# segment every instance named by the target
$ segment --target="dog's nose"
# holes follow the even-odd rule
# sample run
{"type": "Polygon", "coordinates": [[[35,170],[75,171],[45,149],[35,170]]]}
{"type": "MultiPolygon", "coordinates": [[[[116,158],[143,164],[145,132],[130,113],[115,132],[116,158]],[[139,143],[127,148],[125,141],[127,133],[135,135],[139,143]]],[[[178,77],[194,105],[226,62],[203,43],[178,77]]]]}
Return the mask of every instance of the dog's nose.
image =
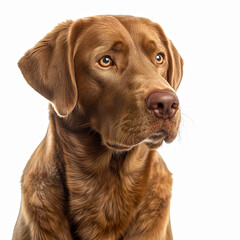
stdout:
{"type": "Polygon", "coordinates": [[[146,100],[147,106],[148,109],[153,110],[156,117],[166,119],[174,117],[174,116],[176,112],[179,107],[179,101],[177,96],[174,92],[166,90],[162,90],[164,91],[157,91],[153,92],[148,96],[146,100]]]}

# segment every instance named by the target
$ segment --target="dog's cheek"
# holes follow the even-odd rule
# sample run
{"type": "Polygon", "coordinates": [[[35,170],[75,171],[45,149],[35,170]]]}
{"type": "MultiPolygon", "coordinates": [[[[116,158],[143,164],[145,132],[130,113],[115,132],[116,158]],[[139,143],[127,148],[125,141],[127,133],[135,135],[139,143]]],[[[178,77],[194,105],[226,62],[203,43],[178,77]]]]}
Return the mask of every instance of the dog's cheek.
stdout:
{"type": "Polygon", "coordinates": [[[86,78],[86,76],[84,80],[84,76],[82,76],[78,81],[77,86],[78,84],[78,99],[79,103],[82,107],[85,113],[87,113],[90,117],[91,113],[96,111],[97,104],[100,100],[101,102],[101,89],[99,85],[95,82],[90,79],[86,78]]]}

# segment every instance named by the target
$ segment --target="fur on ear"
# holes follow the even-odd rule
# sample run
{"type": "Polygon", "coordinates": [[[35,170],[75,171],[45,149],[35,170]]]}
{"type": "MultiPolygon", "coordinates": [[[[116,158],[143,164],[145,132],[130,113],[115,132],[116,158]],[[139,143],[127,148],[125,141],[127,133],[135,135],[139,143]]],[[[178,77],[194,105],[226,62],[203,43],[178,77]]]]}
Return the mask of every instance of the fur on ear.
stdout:
{"type": "Polygon", "coordinates": [[[168,81],[175,91],[177,90],[180,84],[183,74],[183,60],[179,53],[177,51],[175,47],[170,40],[168,40],[169,58],[169,63],[167,75],[168,81]]]}
{"type": "Polygon", "coordinates": [[[24,77],[30,86],[50,101],[53,105],[58,115],[62,117],[66,116],[71,113],[77,103],[78,93],[75,77],[73,58],[73,49],[71,33],[71,27],[74,23],[71,21],[67,21],[60,24],[56,27],[33,47],[33,48],[27,51],[23,57],[19,60],[18,65],[24,77]]]}

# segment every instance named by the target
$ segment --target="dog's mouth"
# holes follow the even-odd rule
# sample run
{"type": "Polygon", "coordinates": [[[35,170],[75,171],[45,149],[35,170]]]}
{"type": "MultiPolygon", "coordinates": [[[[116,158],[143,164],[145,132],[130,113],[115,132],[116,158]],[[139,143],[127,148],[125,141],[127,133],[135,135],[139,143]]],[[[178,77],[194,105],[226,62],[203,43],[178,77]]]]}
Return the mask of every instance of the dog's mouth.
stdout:
{"type": "Polygon", "coordinates": [[[137,144],[130,146],[125,145],[121,144],[116,144],[106,143],[107,147],[115,151],[127,151],[131,150],[134,146],[139,145],[139,144],[144,142],[145,143],[150,147],[156,147],[160,146],[167,137],[167,133],[164,131],[161,131],[153,133],[141,142],[137,144]]]}
{"type": "Polygon", "coordinates": [[[117,144],[113,144],[107,143],[105,144],[111,149],[117,151],[127,151],[132,150],[130,149],[134,146],[129,146],[117,144]]]}
{"type": "Polygon", "coordinates": [[[167,120],[162,123],[154,126],[152,130],[144,133],[144,131],[136,133],[132,135],[131,135],[132,133],[129,134],[130,137],[126,137],[124,143],[122,140],[121,142],[116,139],[112,141],[109,138],[108,141],[103,141],[105,146],[110,149],[114,151],[128,151],[140,144],[143,143],[147,144],[149,148],[154,149],[155,149],[161,146],[164,142],[168,143],[172,142],[175,138],[177,133],[177,129],[174,124],[170,121],[167,121],[167,120]],[[135,141],[127,141],[130,139],[130,140],[134,139],[132,136],[136,137],[135,138],[135,141]]]}

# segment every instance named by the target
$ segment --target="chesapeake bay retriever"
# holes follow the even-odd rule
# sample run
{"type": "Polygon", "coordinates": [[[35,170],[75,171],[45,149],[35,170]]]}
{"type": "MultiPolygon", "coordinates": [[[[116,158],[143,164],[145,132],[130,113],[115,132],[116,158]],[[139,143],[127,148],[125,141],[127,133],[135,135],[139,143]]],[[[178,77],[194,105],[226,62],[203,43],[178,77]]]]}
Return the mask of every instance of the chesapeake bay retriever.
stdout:
{"type": "Polygon", "coordinates": [[[22,198],[20,211],[13,235],[13,240],[51,240],[55,239],[62,240],[74,239],[91,240],[95,239],[108,240],[146,240],[151,239],[168,240],[172,239],[170,220],[170,204],[172,180],[171,174],[156,149],[164,142],[172,142],[177,134],[180,121],[180,108],[176,92],[182,77],[183,61],[170,40],[165,35],[161,27],[147,19],[128,16],[97,16],[61,23],[40,41],[19,60],[19,67],[28,84],[50,101],[49,125],[46,136],[34,152],[26,166],[22,178],[22,198]]]}

